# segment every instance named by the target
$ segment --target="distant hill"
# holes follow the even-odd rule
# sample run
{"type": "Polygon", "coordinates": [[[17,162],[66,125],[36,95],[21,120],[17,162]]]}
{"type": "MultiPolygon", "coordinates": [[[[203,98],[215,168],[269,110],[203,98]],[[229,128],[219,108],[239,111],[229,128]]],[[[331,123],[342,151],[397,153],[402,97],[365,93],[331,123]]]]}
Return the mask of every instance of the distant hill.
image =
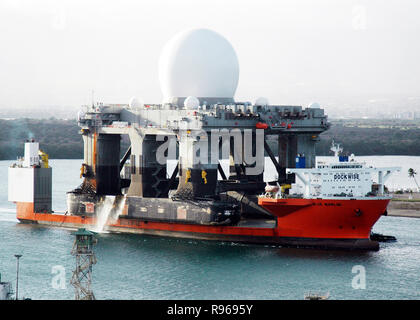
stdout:
{"type": "Polygon", "coordinates": [[[81,135],[79,133],[80,129],[77,124],[77,120],[59,120],[55,119],[45,120],[21,118],[23,119],[5,120],[0,120],[0,159],[5,160],[11,160],[15,159],[19,156],[23,156],[25,139],[34,138],[40,142],[40,148],[49,155],[50,158],[61,159],[78,159],[83,158],[83,143],[81,135]]]}
{"type": "MultiPolygon", "coordinates": [[[[321,141],[316,145],[317,155],[331,155],[329,149],[332,139],[341,144],[346,152],[358,155],[405,155],[420,156],[420,125],[414,122],[369,120],[344,120],[340,121],[332,121],[332,128],[320,135],[321,141]]],[[[22,118],[11,120],[0,120],[0,160],[14,160],[19,156],[23,156],[23,147],[25,139],[34,138],[40,142],[41,149],[48,153],[51,159],[83,159],[83,143],[76,120],[63,120],[51,118],[46,120],[22,118]]],[[[127,145],[127,139],[122,142],[121,153],[125,152],[127,145]]]]}
{"type": "Polygon", "coordinates": [[[320,135],[321,141],[317,144],[316,149],[318,155],[332,155],[329,151],[332,139],[341,144],[344,153],[353,153],[360,156],[367,155],[399,155],[420,156],[420,123],[415,121],[393,120],[379,120],[366,119],[362,120],[350,120],[332,121],[332,125],[329,130],[320,135]]]}

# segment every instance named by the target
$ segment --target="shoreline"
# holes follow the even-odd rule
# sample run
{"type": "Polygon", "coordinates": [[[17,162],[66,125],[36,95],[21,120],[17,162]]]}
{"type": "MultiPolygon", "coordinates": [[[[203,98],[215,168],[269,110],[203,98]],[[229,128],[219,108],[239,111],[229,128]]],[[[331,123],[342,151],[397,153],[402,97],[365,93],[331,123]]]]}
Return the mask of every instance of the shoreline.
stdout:
{"type": "Polygon", "coordinates": [[[399,209],[390,209],[392,210],[388,210],[388,212],[387,216],[396,217],[401,217],[416,218],[420,218],[420,211],[415,210],[399,209]]]}
{"type": "Polygon", "coordinates": [[[406,217],[415,218],[420,218],[420,192],[406,192],[404,193],[391,193],[392,198],[387,208],[388,216],[406,217]]]}

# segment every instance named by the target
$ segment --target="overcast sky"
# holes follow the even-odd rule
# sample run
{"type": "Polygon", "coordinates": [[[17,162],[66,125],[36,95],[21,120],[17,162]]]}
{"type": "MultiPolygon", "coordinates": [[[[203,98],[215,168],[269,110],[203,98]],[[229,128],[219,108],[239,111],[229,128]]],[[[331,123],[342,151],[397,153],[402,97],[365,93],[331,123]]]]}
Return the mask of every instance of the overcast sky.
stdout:
{"type": "Polygon", "coordinates": [[[192,27],[209,28],[219,32],[231,42],[238,56],[240,67],[240,77],[235,99],[251,101],[260,96],[265,96],[273,103],[305,105],[311,101],[325,102],[355,97],[375,99],[420,97],[420,2],[403,0],[361,1],[314,0],[310,1],[289,0],[263,1],[192,0],[144,1],[97,1],[79,0],[62,1],[0,0],[0,107],[33,107],[49,105],[77,105],[89,103],[93,89],[96,99],[104,102],[127,103],[132,96],[137,96],[150,103],[160,103],[162,98],[158,78],[158,60],[162,47],[176,33],[192,27]]]}

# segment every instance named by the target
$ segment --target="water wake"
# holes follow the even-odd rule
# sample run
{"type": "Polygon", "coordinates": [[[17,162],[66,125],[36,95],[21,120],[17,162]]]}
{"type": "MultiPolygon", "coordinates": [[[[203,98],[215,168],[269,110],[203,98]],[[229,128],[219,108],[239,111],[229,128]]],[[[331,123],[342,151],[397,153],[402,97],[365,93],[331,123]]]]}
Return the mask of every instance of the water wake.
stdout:
{"type": "Polygon", "coordinates": [[[0,208],[0,213],[12,213],[16,214],[16,208],[0,208]]]}
{"type": "Polygon", "coordinates": [[[20,221],[16,218],[16,214],[8,213],[5,214],[0,212],[0,221],[5,222],[18,222],[20,221]]]}
{"type": "Polygon", "coordinates": [[[18,222],[18,220],[16,217],[16,209],[6,208],[0,208],[0,221],[11,222],[18,222]]]}
{"type": "Polygon", "coordinates": [[[109,196],[105,196],[105,197],[98,209],[96,213],[96,223],[92,230],[93,231],[98,233],[102,233],[106,232],[106,225],[114,223],[122,212],[124,208],[125,202],[125,197],[109,196]]]}

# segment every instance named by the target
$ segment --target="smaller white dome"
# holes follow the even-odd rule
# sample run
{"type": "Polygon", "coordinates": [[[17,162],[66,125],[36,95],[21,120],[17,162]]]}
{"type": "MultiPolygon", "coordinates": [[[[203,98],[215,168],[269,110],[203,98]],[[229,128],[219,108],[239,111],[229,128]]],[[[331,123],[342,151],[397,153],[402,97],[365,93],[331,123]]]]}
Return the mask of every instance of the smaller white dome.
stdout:
{"type": "Polygon", "coordinates": [[[199,98],[197,98],[193,96],[189,96],[185,99],[184,103],[184,107],[187,109],[197,109],[199,107],[200,103],[198,99],[199,98]]]}
{"type": "Polygon", "coordinates": [[[144,107],[144,102],[140,99],[136,97],[133,97],[130,99],[129,106],[132,109],[139,109],[144,107]]]}
{"type": "Polygon", "coordinates": [[[177,105],[178,101],[177,97],[171,97],[167,99],[167,103],[174,104],[172,105],[177,105]]]}
{"type": "Polygon", "coordinates": [[[83,117],[84,119],[85,114],[86,113],[82,110],[79,110],[77,116],[78,121],[80,121],[83,117]]]}
{"type": "Polygon", "coordinates": [[[264,106],[269,105],[269,102],[267,98],[263,97],[260,97],[255,100],[254,105],[259,106],[264,106]]]}
{"type": "Polygon", "coordinates": [[[321,108],[320,104],[316,102],[313,102],[309,104],[308,107],[309,108],[321,108]]]}

